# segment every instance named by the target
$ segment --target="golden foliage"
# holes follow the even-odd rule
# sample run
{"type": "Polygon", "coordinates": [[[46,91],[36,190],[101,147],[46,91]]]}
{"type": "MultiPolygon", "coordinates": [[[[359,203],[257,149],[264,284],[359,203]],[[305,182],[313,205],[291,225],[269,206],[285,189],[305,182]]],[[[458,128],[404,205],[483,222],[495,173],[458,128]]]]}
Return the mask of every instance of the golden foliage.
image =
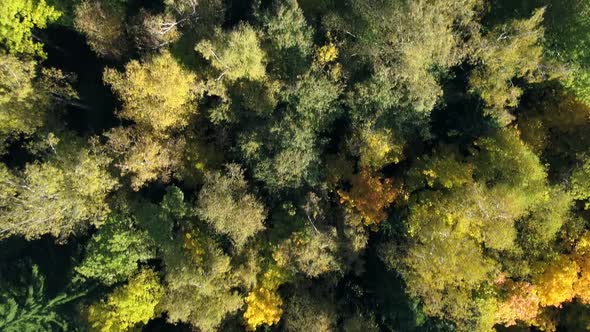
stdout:
{"type": "Polygon", "coordinates": [[[247,308],[243,316],[246,321],[248,331],[255,331],[258,326],[265,325],[273,325],[279,322],[283,311],[282,309],[283,301],[277,291],[279,286],[287,280],[288,276],[285,271],[278,267],[272,266],[263,276],[260,286],[251,291],[246,298],[247,308]]]}
{"type": "Polygon", "coordinates": [[[561,306],[561,304],[572,300],[576,294],[575,293],[573,285],[577,281],[580,268],[577,263],[568,256],[562,254],[559,259],[549,264],[543,273],[534,280],[534,284],[538,287],[539,293],[539,298],[541,306],[561,306]]]}
{"type": "Polygon", "coordinates": [[[317,63],[323,66],[332,62],[335,61],[338,55],[338,50],[333,42],[330,41],[329,43],[319,48],[316,53],[316,59],[317,63]]]}

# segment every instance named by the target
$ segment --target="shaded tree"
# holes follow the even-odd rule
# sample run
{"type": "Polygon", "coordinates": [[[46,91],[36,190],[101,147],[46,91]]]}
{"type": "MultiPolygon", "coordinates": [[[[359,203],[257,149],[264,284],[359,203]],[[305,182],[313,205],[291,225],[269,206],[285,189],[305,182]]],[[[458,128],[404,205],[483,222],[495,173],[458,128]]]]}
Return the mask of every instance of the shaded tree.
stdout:
{"type": "Polygon", "coordinates": [[[85,1],[81,2],[75,7],[74,18],[73,22],[76,29],[85,35],[90,48],[100,56],[110,58],[118,59],[124,56],[128,51],[129,47],[125,30],[125,20],[126,2],[120,1],[96,0],[98,1],[85,1]]]}

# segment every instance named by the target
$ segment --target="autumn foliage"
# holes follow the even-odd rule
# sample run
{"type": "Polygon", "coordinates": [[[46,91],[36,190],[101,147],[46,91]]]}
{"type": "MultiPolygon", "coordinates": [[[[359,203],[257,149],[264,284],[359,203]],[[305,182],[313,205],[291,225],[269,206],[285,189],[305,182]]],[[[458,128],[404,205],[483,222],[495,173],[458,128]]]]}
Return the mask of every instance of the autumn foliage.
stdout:
{"type": "Polygon", "coordinates": [[[352,176],[351,183],[351,187],[350,191],[339,190],[340,204],[346,204],[357,211],[362,215],[365,225],[370,226],[377,227],[381,222],[387,218],[387,214],[385,210],[390,204],[394,202],[400,191],[394,187],[393,180],[388,178],[384,179],[379,176],[374,174],[367,170],[363,169],[357,174],[352,176]]]}

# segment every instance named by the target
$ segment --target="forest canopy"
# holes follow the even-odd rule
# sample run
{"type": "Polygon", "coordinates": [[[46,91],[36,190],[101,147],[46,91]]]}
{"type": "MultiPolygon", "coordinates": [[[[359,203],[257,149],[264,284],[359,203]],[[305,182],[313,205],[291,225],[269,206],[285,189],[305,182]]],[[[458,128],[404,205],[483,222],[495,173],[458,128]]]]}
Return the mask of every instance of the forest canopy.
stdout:
{"type": "Polygon", "coordinates": [[[0,0],[0,330],[13,332],[46,331],[353,331],[590,331],[590,1],[579,0],[0,0]]]}

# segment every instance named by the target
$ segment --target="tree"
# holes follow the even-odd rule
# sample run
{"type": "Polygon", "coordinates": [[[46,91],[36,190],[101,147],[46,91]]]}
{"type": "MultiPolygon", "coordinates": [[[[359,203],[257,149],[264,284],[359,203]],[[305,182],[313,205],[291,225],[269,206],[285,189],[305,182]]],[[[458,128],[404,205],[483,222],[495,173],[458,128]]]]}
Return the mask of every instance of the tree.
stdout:
{"type": "Polygon", "coordinates": [[[510,289],[508,298],[505,299],[499,306],[498,312],[496,314],[498,322],[506,326],[512,326],[517,324],[517,321],[524,322],[531,324],[540,313],[540,302],[538,294],[538,289],[534,286],[527,282],[507,282],[506,286],[510,289]]]}
{"type": "MultiPolygon", "coordinates": [[[[527,254],[534,254],[534,246],[519,246],[518,238],[532,238],[546,244],[554,235],[560,218],[567,214],[569,206],[568,199],[556,188],[551,198],[545,169],[538,158],[520,139],[513,129],[501,128],[475,141],[471,156],[465,158],[457,151],[443,147],[436,149],[434,155],[422,157],[410,172],[410,185],[412,192],[409,203],[409,210],[405,226],[407,238],[403,241],[392,241],[381,248],[381,255],[387,266],[400,272],[407,285],[407,292],[423,301],[423,311],[430,316],[449,318],[461,329],[482,330],[490,329],[498,319],[509,325],[515,315],[521,315],[515,306],[531,298],[523,299],[521,294],[505,301],[491,291],[502,268],[530,278],[530,273],[518,272],[528,260],[521,258],[516,262],[509,261],[511,256],[521,257],[523,248],[528,249],[527,254]],[[530,228],[516,223],[529,217],[538,219],[530,222],[530,228]]],[[[542,304],[541,288],[536,288],[542,304]]]]}
{"type": "Polygon", "coordinates": [[[0,220],[2,236],[21,235],[28,239],[34,239],[46,234],[54,236],[62,241],[72,234],[78,234],[92,224],[99,227],[109,212],[109,207],[106,201],[107,196],[116,187],[117,182],[109,173],[107,168],[111,160],[91,147],[84,146],[73,138],[67,137],[60,144],[50,143],[53,151],[46,161],[27,164],[23,172],[14,175],[5,165],[0,165],[0,187],[4,193],[0,206],[2,213],[0,220]]]}
{"type": "Polygon", "coordinates": [[[236,247],[241,248],[249,238],[264,229],[264,221],[266,217],[266,211],[262,203],[260,203],[256,197],[248,192],[248,186],[244,178],[243,170],[237,164],[230,164],[226,166],[227,174],[223,174],[219,172],[208,173],[205,177],[205,183],[199,194],[196,210],[199,217],[206,221],[219,233],[228,235],[232,240],[236,247]]]}
{"type": "Polygon", "coordinates": [[[465,161],[457,150],[450,146],[439,146],[431,156],[427,155],[417,158],[415,164],[409,172],[407,184],[410,192],[427,187],[439,189],[454,189],[473,182],[473,165],[465,161]]]}
{"type": "Polygon", "coordinates": [[[64,292],[57,294],[52,298],[48,298],[45,287],[45,278],[39,273],[39,269],[37,265],[33,265],[31,273],[30,280],[26,280],[27,284],[25,287],[15,287],[15,285],[3,285],[3,291],[0,295],[0,327],[3,331],[10,332],[33,331],[54,331],[58,329],[65,331],[71,326],[68,322],[67,318],[60,314],[59,309],[63,306],[78,299],[86,294],[86,292],[82,292],[71,294],[64,292]]]}
{"type": "Polygon", "coordinates": [[[247,327],[249,331],[255,331],[257,327],[264,324],[269,325],[273,325],[279,322],[282,311],[281,307],[283,302],[281,298],[276,291],[274,291],[264,288],[258,288],[247,296],[245,300],[246,301],[247,309],[244,314],[244,318],[247,323],[247,327]]]}
{"type": "Polygon", "coordinates": [[[243,305],[243,299],[235,290],[237,279],[230,263],[230,257],[223,253],[219,245],[206,235],[194,230],[185,232],[182,239],[182,251],[165,255],[164,260],[166,264],[166,294],[161,303],[161,308],[166,311],[170,322],[187,322],[205,332],[215,331],[226,316],[239,310],[243,305]]]}
{"type": "Polygon", "coordinates": [[[119,1],[99,0],[97,1],[85,1],[81,2],[76,6],[74,14],[74,24],[75,28],[86,36],[87,42],[93,51],[97,53],[99,56],[116,59],[123,57],[128,51],[129,47],[125,30],[125,1],[119,1]]]}
{"type": "Polygon", "coordinates": [[[139,128],[130,128],[116,127],[104,135],[108,138],[107,146],[116,158],[116,165],[121,171],[122,175],[131,174],[131,186],[133,190],[137,191],[147,183],[157,179],[159,179],[164,182],[168,182],[173,172],[177,170],[182,161],[185,143],[182,139],[154,137],[139,128]]]}
{"type": "Polygon", "coordinates": [[[550,188],[548,201],[546,203],[534,208],[529,216],[525,218],[521,221],[519,234],[521,245],[524,248],[530,253],[540,253],[550,247],[552,242],[556,238],[559,231],[562,227],[572,217],[571,210],[573,203],[571,195],[560,188],[550,188]]]}
{"type": "Polygon", "coordinates": [[[132,19],[133,25],[128,29],[138,49],[144,51],[156,50],[175,42],[181,37],[177,27],[178,23],[171,14],[161,14],[155,15],[142,8],[138,14],[132,19]]]}
{"type": "Polygon", "coordinates": [[[135,121],[139,127],[152,132],[156,135],[165,135],[167,131],[185,127],[188,123],[190,117],[196,110],[195,100],[197,96],[195,75],[179,65],[169,52],[165,51],[163,53],[149,57],[145,61],[141,62],[134,60],[125,65],[125,73],[120,73],[113,69],[106,69],[104,73],[104,80],[122,100],[123,108],[119,114],[123,118],[135,121]]]}
{"type": "Polygon", "coordinates": [[[489,108],[489,112],[498,118],[501,123],[508,123],[512,118],[504,112],[507,107],[515,108],[523,91],[509,82],[514,78],[522,78],[531,82],[538,80],[538,74],[541,67],[543,48],[541,44],[544,31],[541,26],[543,19],[544,9],[539,9],[534,12],[530,19],[522,20],[515,20],[508,24],[496,27],[492,32],[477,41],[476,51],[474,55],[475,62],[481,64],[470,77],[470,84],[472,91],[478,92],[489,108]]]}
{"type": "Polygon", "coordinates": [[[245,299],[247,307],[243,316],[246,322],[246,326],[248,330],[255,331],[260,325],[275,325],[281,320],[283,301],[278,292],[278,287],[288,279],[288,275],[284,270],[272,264],[271,267],[263,274],[261,282],[251,291],[245,299]]]}
{"type": "Polygon", "coordinates": [[[214,33],[215,29],[221,27],[224,20],[225,9],[223,0],[165,0],[166,11],[170,13],[176,17],[176,24],[181,25],[191,25],[191,29],[196,33],[198,37],[205,37],[210,36],[214,33]]]}
{"type": "Polygon", "coordinates": [[[9,137],[14,137],[21,134],[30,135],[43,124],[45,113],[49,107],[50,101],[48,94],[44,91],[38,89],[35,83],[36,73],[36,65],[35,61],[29,60],[21,60],[14,55],[0,54],[0,140],[4,140],[9,137]]]}
{"type": "Polygon", "coordinates": [[[155,257],[155,251],[151,240],[145,231],[138,230],[133,228],[132,218],[116,214],[110,216],[105,223],[91,239],[86,248],[85,258],[77,268],[76,266],[76,271],[84,277],[96,279],[107,285],[110,285],[127,280],[130,277],[139,269],[139,264],[155,257]]]}
{"type": "Polygon", "coordinates": [[[126,331],[141,323],[145,324],[156,315],[156,307],[164,293],[163,287],[160,285],[159,276],[153,271],[149,269],[144,269],[129,280],[129,283],[118,288],[105,300],[92,304],[88,309],[88,319],[93,329],[103,332],[118,331],[126,331]]]}
{"type": "Polygon", "coordinates": [[[307,226],[303,230],[292,233],[289,238],[281,242],[277,248],[273,256],[279,267],[283,268],[294,274],[300,272],[311,278],[315,278],[325,273],[338,272],[341,270],[341,266],[338,255],[338,244],[336,234],[336,229],[331,227],[325,231],[321,232],[315,228],[307,226]]]}
{"type": "Polygon", "coordinates": [[[0,11],[0,42],[3,43],[11,54],[37,55],[43,58],[47,55],[43,52],[43,45],[34,41],[32,29],[37,28],[45,28],[47,24],[55,21],[60,17],[61,13],[54,8],[50,6],[43,0],[8,0],[3,2],[0,11]]]}
{"type": "MultiPolygon", "coordinates": [[[[578,200],[588,200],[590,197],[590,182],[588,181],[590,173],[590,159],[584,158],[580,166],[575,168],[572,173],[570,180],[571,184],[571,191],[574,198],[578,200]]],[[[589,203],[586,203],[587,208],[589,203]]]]}
{"type": "Polygon", "coordinates": [[[338,191],[341,204],[349,204],[351,208],[355,209],[362,215],[365,225],[375,227],[388,217],[384,209],[394,202],[398,191],[394,188],[392,179],[383,179],[377,175],[372,174],[367,170],[362,170],[351,178],[352,188],[348,193],[342,190],[338,191]]]}
{"type": "Polygon", "coordinates": [[[314,132],[324,132],[341,113],[341,109],[338,103],[338,99],[342,91],[342,86],[321,72],[311,69],[299,78],[292,88],[288,89],[284,94],[284,100],[294,107],[297,116],[296,120],[301,123],[301,127],[314,132]]]}
{"type": "Polygon", "coordinates": [[[250,25],[244,24],[239,24],[236,29],[229,32],[223,32],[216,30],[213,40],[204,40],[198,43],[195,50],[200,53],[203,57],[209,61],[213,68],[221,72],[217,79],[225,77],[230,81],[234,81],[241,78],[252,80],[262,80],[266,75],[266,55],[260,46],[260,42],[256,32],[250,25]]]}
{"type": "Polygon", "coordinates": [[[242,153],[253,169],[254,177],[259,180],[264,182],[268,189],[274,192],[290,189],[296,189],[306,184],[310,185],[317,184],[321,176],[321,144],[312,128],[295,120],[295,115],[290,114],[270,123],[268,127],[252,132],[247,132],[241,136],[239,145],[242,153]]]}
{"type": "Polygon", "coordinates": [[[567,89],[575,95],[576,99],[586,104],[590,104],[590,77],[589,73],[590,55],[587,50],[587,46],[590,41],[588,34],[590,27],[590,22],[588,18],[590,7],[587,2],[576,0],[568,0],[564,2],[556,1],[535,1],[530,4],[534,6],[547,6],[545,23],[546,29],[545,40],[544,44],[547,57],[559,63],[567,65],[567,73],[559,79],[567,89]]]}
{"type": "Polygon", "coordinates": [[[304,72],[308,64],[313,48],[313,29],[309,26],[297,1],[291,0],[283,0],[279,1],[274,1],[272,8],[267,11],[263,17],[263,25],[265,29],[265,39],[270,45],[268,54],[271,71],[282,78],[288,79],[295,76],[300,73],[304,72]]]}
{"type": "Polygon", "coordinates": [[[364,169],[368,169],[376,171],[389,164],[395,164],[399,162],[403,159],[403,150],[405,142],[389,128],[373,128],[364,125],[355,130],[352,137],[347,142],[348,148],[352,154],[359,156],[359,166],[364,169]]]}
{"type": "Polygon", "coordinates": [[[539,301],[541,306],[558,306],[565,302],[570,301],[575,297],[574,284],[578,278],[580,268],[574,260],[567,256],[563,255],[556,260],[548,263],[544,268],[543,273],[537,276],[533,281],[538,290],[539,301]]]}
{"type": "Polygon", "coordinates": [[[345,13],[340,17],[331,17],[326,20],[327,26],[354,40],[344,56],[352,61],[360,55],[359,59],[369,65],[375,76],[384,75],[392,84],[377,86],[382,95],[403,93],[403,100],[399,100],[395,105],[412,108],[418,112],[430,112],[442,94],[442,90],[438,83],[438,74],[443,74],[451,67],[459,63],[465,56],[461,35],[465,32],[469,32],[481,4],[480,0],[471,0],[451,1],[445,0],[433,2],[422,1],[376,1],[372,2],[360,1],[351,1],[350,13],[345,13]]]}
{"type": "Polygon", "coordinates": [[[285,331],[291,332],[300,331],[312,331],[325,332],[336,331],[337,312],[334,304],[324,297],[320,297],[309,291],[303,290],[297,290],[297,292],[286,301],[284,318],[285,324],[285,331]]]}
{"type": "Polygon", "coordinates": [[[239,280],[236,276],[230,258],[210,235],[200,230],[192,219],[192,211],[184,200],[184,195],[180,189],[173,186],[168,188],[167,192],[159,206],[143,202],[134,209],[139,227],[146,230],[157,246],[158,257],[162,259],[165,274],[164,285],[165,293],[158,306],[159,311],[166,312],[168,321],[172,323],[184,322],[190,324],[203,331],[216,331],[224,318],[240,309],[243,305],[243,299],[236,290],[239,285],[239,280]]]}

